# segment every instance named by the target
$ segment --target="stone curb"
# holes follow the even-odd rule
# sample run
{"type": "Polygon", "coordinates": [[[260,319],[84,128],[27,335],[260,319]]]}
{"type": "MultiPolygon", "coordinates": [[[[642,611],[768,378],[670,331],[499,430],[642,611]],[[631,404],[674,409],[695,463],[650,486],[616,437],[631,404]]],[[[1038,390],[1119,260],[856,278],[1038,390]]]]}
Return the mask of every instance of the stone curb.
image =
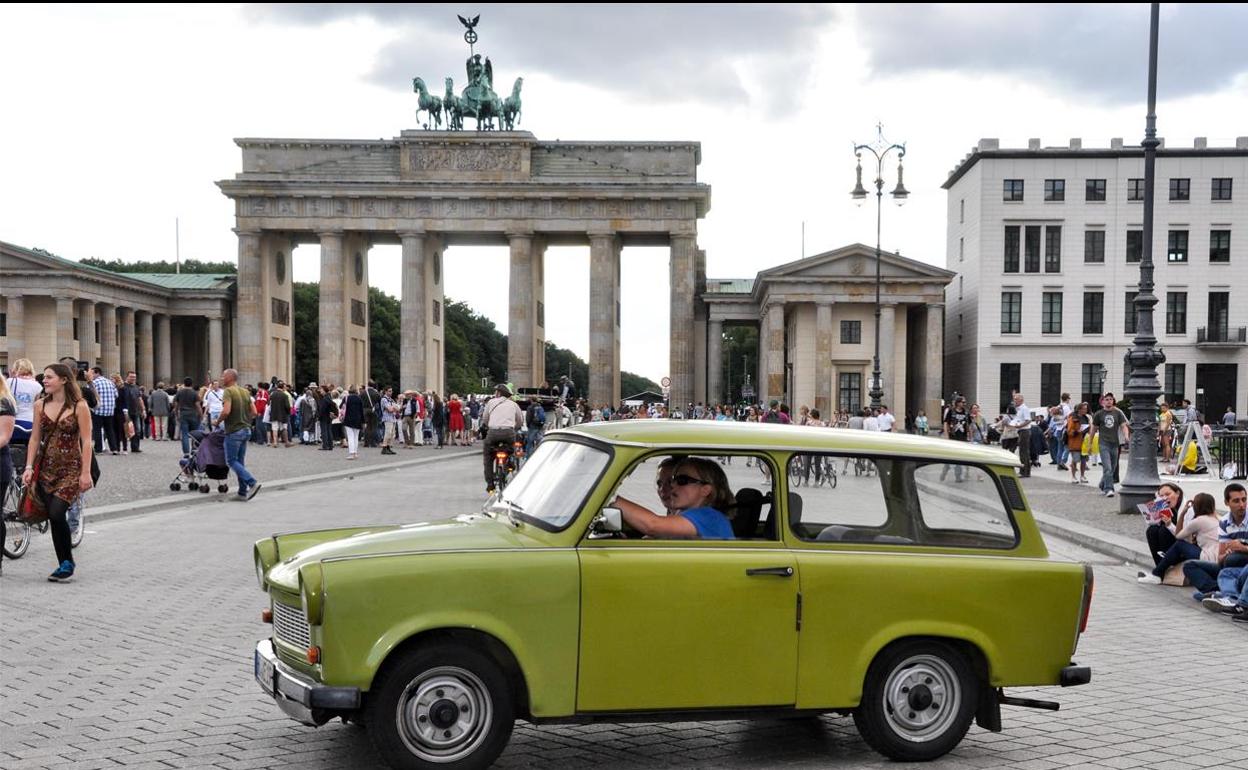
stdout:
{"type": "Polygon", "coordinates": [[[1152,560],[1143,543],[1109,532],[1038,511],[1033,510],[1033,517],[1041,531],[1046,534],[1063,538],[1084,547],[1120,561],[1136,565],[1151,565],[1152,560]]]}
{"type": "MultiPolygon", "coordinates": [[[[94,522],[106,521],[151,513],[166,509],[178,508],[215,502],[228,502],[228,496],[217,494],[183,493],[140,501],[89,508],[86,515],[87,520],[94,522]]],[[[262,480],[262,492],[282,489],[298,485],[316,483],[377,473],[415,466],[449,461],[466,457],[480,456],[478,451],[456,451],[433,457],[425,457],[327,472],[316,474],[272,481],[262,480]]]]}

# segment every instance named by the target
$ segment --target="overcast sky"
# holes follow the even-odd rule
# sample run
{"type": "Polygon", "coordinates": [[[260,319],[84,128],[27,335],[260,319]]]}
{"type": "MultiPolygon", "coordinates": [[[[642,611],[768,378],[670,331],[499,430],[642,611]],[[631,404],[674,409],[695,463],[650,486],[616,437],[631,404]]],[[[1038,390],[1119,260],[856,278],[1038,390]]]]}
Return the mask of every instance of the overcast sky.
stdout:
{"type": "MultiPolygon", "coordinates": [[[[480,13],[478,51],[492,57],[497,83],[525,77],[523,128],[546,140],[697,140],[703,144],[699,179],[713,189],[713,207],[698,231],[711,277],[743,277],[802,256],[802,222],[806,255],[874,238],[874,210],[852,206],[853,141],[869,141],[880,121],[889,140],[907,142],[906,177],[911,203],[884,211],[883,246],[943,267],[946,197],[939,185],[980,137],[1000,137],[1003,146],[1024,146],[1031,136],[1057,146],[1082,136],[1085,147],[1107,146],[1111,136],[1138,144],[1144,129],[1148,5],[803,6],[322,4],[311,6],[1,6],[0,239],[74,258],[173,259],[175,217],[180,220],[182,258],[235,260],[232,207],[213,182],[234,176],[242,162],[233,137],[390,138],[415,125],[411,77],[461,79],[466,49],[456,14],[480,13]]],[[[1165,5],[1161,16],[1158,127],[1170,147],[1206,135],[1214,146],[1248,132],[1248,5],[1165,5]]],[[[667,290],[667,250],[637,248],[624,251],[622,366],[655,379],[667,374],[667,313],[652,310],[667,290]]],[[[549,340],[588,356],[588,247],[549,249],[546,308],[549,340]]],[[[507,329],[507,250],[457,247],[446,253],[446,290],[507,329]]],[[[399,247],[376,247],[370,257],[370,281],[398,296],[399,247]]],[[[318,279],[317,246],[296,250],[295,280],[318,279]]]]}

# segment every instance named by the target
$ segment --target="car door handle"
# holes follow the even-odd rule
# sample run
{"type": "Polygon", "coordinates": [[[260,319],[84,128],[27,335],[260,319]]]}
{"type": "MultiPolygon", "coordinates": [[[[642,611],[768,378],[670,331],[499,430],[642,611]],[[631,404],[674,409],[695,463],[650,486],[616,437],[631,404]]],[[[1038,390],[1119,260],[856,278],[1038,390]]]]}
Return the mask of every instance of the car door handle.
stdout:
{"type": "Polygon", "coordinates": [[[788,578],[793,576],[795,570],[790,566],[781,566],[783,567],[751,568],[746,570],[746,576],[775,576],[788,578]]]}

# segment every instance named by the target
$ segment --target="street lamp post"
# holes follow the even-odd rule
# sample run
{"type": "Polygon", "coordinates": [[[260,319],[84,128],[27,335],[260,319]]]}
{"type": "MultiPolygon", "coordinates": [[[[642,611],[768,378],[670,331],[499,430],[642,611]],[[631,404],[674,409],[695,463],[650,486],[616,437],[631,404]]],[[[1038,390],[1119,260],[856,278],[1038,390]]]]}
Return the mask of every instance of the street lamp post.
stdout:
{"type": "Polygon", "coordinates": [[[1139,288],[1134,304],[1137,330],[1132,349],[1125,355],[1125,364],[1131,375],[1124,393],[1131,400],[1129,460],[1127,470],[1120,492],[1119,512],[1135,512],[1137,504],[1153,499],[1160,481],[1157,470],[1156,451],[1158,426],[1156,412],[1157,401],[1162,392],[1156,369],[1165,361],[1165,355],[1158,349],[1153,324],[1153,309],[1157,302],[1154,289],[1152,252],[1154,215],[1154,185],[1156,150],[1160,143],[1156,136],[1156,97],[1159,3],[1153,2],[1151,7],[1146,128],[1144,141],[1145,182],[1139,288]]]}
{"type": "Polygon", "coordinates": [[[897,150],[897,185],[890,193],[897,205],[903,205],[908,197],[908,192],[904,187],[902,161],[905,155],[905,143],[898,144],[886,142],[882,133],[882,124],[877,124],[877,139],[869,144],[855,144],[854,151],[858,160],[856,185],[850,196],[860,205],[868,194],[862,183],[862,150],[870,152],[877,162],[877,173],[874,181],[877,201],[877,224],[875,302],[875,330],[873,372],[870,394],[872,408],[877,409],[881,406],[883,393],[880,363],[881,279],[881,233],[883,181],[882,174],[884,161],[890,152],[897,150]]]}

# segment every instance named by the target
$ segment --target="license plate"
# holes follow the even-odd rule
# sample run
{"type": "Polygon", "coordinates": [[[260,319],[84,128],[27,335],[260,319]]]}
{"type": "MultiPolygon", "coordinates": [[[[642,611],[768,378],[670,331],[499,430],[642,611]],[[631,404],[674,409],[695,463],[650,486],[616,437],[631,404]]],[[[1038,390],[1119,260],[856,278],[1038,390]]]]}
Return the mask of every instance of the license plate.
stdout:
{"type": "Polygon", "coordinates": [[[255,676],[257,681],[266,692],[272,695],[275,690],[275,677],[276,673],[274,664],[264,657],[257,651],[255,654],[255,676]]]}

